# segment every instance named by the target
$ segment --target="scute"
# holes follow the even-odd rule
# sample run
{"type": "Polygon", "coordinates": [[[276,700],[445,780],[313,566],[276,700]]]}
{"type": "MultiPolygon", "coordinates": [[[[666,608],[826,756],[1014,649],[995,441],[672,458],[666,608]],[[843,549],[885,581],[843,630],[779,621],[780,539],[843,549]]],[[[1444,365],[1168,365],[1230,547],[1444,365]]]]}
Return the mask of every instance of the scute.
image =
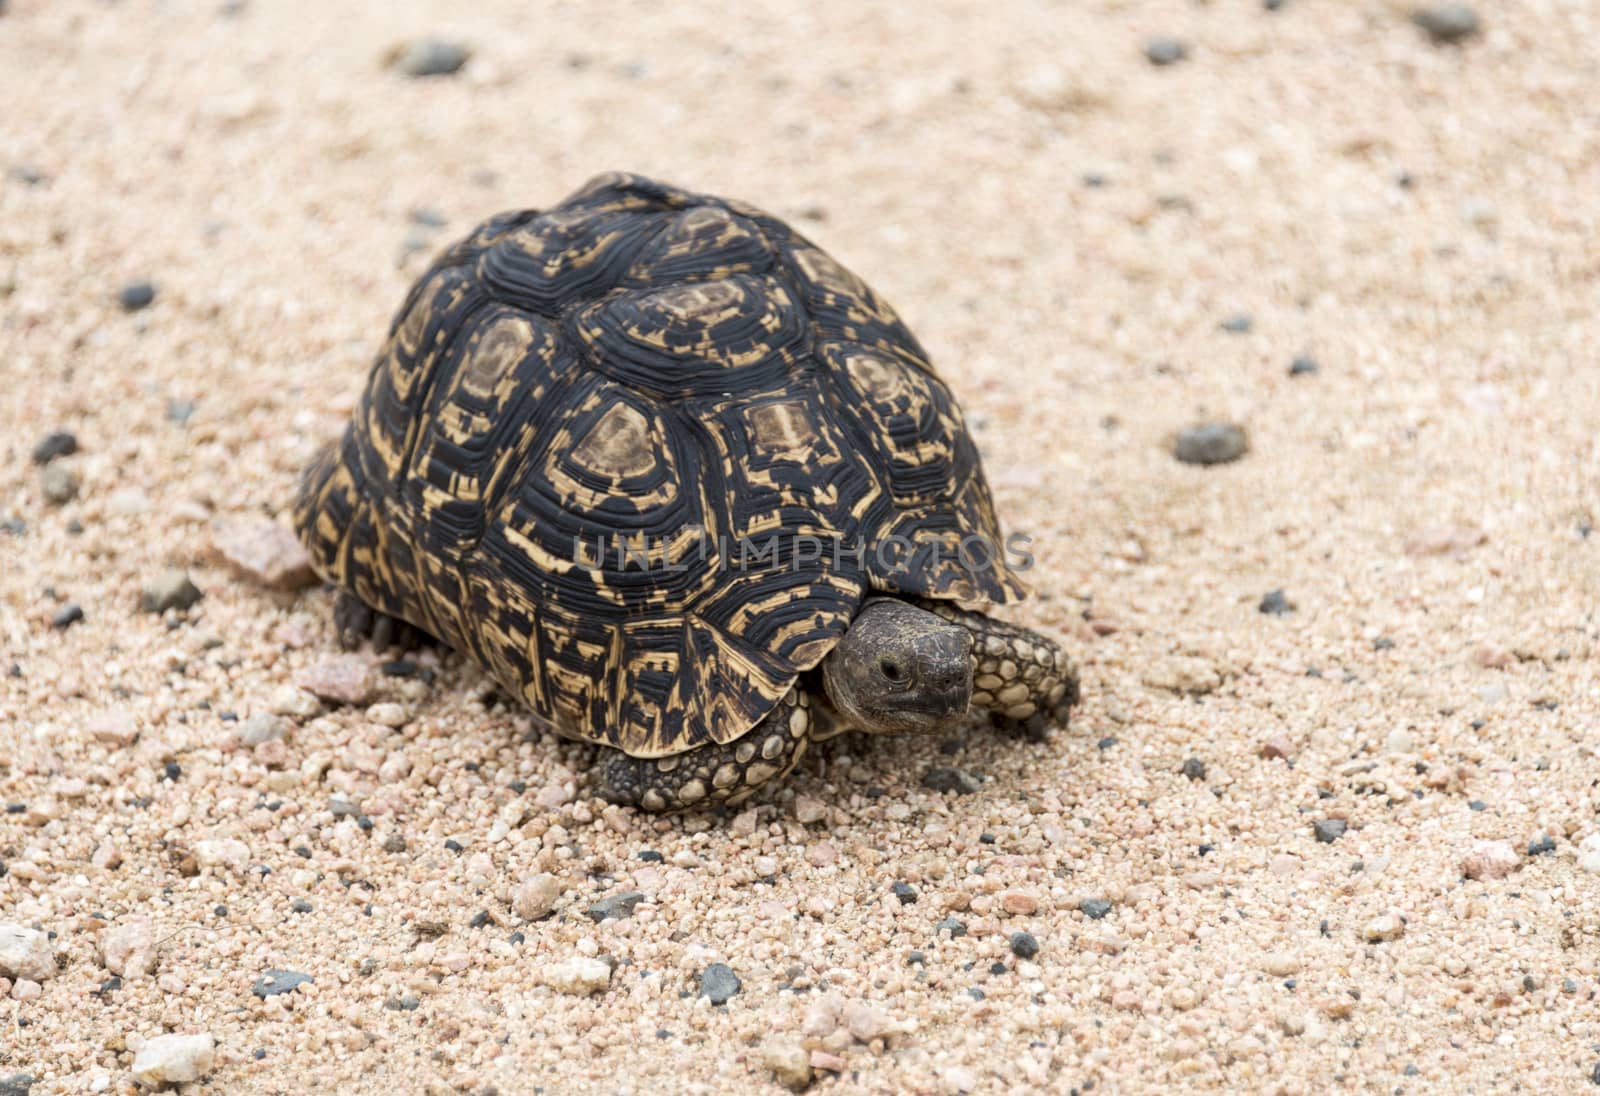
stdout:
{"type": "Polygon", "coordinates": [[[864,282],[778,219],[753,208],[631,175],[600,176],[550,210],[502,213],[447,250],[414,287],[396,319],[347,434],[307,469],[294,519],[319,571],[376,608],[414,623],[468,653],[558,732],[655,758],[741,737],[837,644],[870,589],[1002,603],[1022,593],[1003,561],[978,574],[959,563],[959,546],[975,537],[998,545],[998,527],[977,455],[952,396],[894,312],[864,282]],[[898,560],[875,550],[887,540],[900,548],[898,560]]]}

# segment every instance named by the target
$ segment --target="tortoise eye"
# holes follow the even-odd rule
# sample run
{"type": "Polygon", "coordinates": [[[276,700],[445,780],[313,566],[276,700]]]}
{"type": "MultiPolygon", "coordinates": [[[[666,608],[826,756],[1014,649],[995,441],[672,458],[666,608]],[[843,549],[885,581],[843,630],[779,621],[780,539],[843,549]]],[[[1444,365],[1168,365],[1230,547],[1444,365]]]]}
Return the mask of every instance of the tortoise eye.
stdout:
{"type": "Polygon", "coordinates": [[[905,679],[904,673],[900,666],[893,660],[889,658],[882,658],[879,663],[880,670],[890,682],[899,683],[905,679]]]}

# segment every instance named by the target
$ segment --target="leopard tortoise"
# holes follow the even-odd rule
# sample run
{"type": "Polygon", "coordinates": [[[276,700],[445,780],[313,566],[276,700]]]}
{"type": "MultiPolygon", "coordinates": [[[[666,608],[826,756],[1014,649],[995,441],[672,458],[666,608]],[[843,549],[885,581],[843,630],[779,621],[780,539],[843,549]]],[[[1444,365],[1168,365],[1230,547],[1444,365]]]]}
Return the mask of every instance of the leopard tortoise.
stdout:
{"type": "Polygon", "coordinates": [[[692,193],[635,175],[601,175],[551,210],[498,214],[442,254],[416,283],[399,311],[348,428],[304,472],[293,520],[318,572],[340,590],[334,613],[343,643],[385,645],[415,628],[470,656],[556,733],[604,746],[600,794],[654,811],[740,801],[794,767],[810,743],[840,732],[931,733],[947,729],[974,707],[1038,734],[1065,722],[1078,693],[1075,670],[1054,640],[975,611],[1023,598],[972,440],[951,394],[895,312],[863,282],[780,220],[740,202],[692,193]]]}

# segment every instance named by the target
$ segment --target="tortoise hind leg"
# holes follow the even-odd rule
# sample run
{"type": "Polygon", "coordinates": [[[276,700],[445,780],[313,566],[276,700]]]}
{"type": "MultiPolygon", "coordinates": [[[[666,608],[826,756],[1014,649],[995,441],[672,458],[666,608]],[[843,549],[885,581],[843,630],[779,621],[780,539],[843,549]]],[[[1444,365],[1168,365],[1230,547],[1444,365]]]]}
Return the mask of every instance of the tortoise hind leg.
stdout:
{"type": "Polygon", "coordinates": [[[1031,740],[1042,741],[1052,727],[1066,727],[1071,709],[1080,696],[1077,668],[1056,641],[1037,632],[942,602],[922,601],[920,605],[942,618],[965,627],[972,634],[973,707],[987,711],[998,724],[1024,732],[1031,740]]]}
{"type": "Polygon", "coordinates": [[[432,642],[432,637],[421,629],[403,620],[375,610],[348,591],[340,590],[336,596],[333,612],[335,627],[340,644],[345,650],[355,650],[369,639],[375,651],[384,651],[391,647],[407,650],[416,648],[432,642]]]}
{"type": "Polygon", "coordinates": [[[702,807],[740,804],[760,788],[791,771],[802,757],[810,741],[814,713],[809,695],[794,687],[770,714],[743,736],[726,744],[710,743],[681,754],[657,758],[638,758],[607,749],[614,756],[605,761],[599,794],[608,801],[652,811],[674,811],[702,807]]]}

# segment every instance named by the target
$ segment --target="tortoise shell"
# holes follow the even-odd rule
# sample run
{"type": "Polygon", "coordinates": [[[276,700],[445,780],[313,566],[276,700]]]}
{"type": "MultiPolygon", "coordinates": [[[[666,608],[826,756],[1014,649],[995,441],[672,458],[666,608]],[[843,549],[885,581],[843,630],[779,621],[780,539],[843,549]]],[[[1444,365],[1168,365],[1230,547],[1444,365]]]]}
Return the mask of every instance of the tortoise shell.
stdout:
{"type": "Polygon", "coordinates": [[[1024,593],[999,552],[999,530],[977,452],[954,399],[896,313],[867,285],[779,219],[738,202],[692,193],[637,176],[601,175],[553,209],[499,214],[446,251],[420,278],[397,315],[347,432],[306,470],[294,520],[319,572],[375,609],[410,622],[471,656],[560,732],[649,758],[743,736],[834,646],[870,591],[981,603],[1008,603],[1024,593]],[[962,548],[983,539],[989,558],[962,548]]]}

